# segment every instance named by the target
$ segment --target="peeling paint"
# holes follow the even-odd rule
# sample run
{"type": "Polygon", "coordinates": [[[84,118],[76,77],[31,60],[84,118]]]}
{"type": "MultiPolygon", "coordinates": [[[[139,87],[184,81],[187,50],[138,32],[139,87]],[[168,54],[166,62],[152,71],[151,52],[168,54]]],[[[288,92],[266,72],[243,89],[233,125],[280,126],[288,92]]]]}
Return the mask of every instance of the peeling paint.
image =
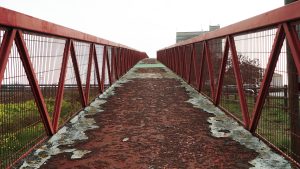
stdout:
{"type": "Polygon", "coordinates": [[[71,159],[78,159],[82,158],[85,154],[89,153],[92,151],[84,150],[76,150],[74,151],[73,152],[73,156],[72,154],[71,159]]]}

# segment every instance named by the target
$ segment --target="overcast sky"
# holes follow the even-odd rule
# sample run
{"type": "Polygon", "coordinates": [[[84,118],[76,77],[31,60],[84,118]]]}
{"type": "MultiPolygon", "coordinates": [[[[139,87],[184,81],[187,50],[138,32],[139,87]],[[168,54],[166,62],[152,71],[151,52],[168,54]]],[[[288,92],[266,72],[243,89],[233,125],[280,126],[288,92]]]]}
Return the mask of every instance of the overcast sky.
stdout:
{"type": "Polygon", "coordinates": [[[91,0],[0,0],[0,6],[20,12],[61,25],[100,37],[132,47],[141,51],[147,52],[150,57],[156,57],[157,50],[175,43],[176,35],[176,31],[196,31],[207,30],[209,25],[214,25],[218,24],[223,27],[248,18],[268,11],[282,6],[285,0],[180,0],[91,0]]]}

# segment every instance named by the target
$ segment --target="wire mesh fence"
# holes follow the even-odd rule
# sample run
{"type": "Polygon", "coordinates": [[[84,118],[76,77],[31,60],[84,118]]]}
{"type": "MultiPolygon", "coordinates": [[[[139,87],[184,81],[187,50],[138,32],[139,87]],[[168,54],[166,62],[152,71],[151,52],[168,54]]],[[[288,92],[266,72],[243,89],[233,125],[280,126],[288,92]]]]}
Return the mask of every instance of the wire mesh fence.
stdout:
{"type": "MultiPolygon", "coordinates": [[[[10,28],[8,29],[0,27],[0,51],[1,71],[0,80],[1,84],[0,93],[0,168],[6,168],[12,165],[23,156],[27,154],[35,146],[49,136],[57,132],[56,122],[58,122],[58,128],[62,126],[88,103],[89,103],[104,90],[101,85],[108,87],[111,74],[108,73],[108,67],[106,63],[109,63],[110,71],[112,70],[112,51],[115,46],[109,46],[105,43],[101,45],[96,44],[93,42],[83,42],[65,37],[39,33],[29,30],[23,31],[19,29],[10,28]],[[103,55],[104,50],[104,45],[107,49],[108,55],[103,55]],[[85,101],[86,97],[89,92],[89,100],[85,101]],[[108,57],[105,63],[104,56],[108,57]],[[106,74],[101,75],[104,69],[106,74]],[[89,80],[89,86],[87,86],[87,80],[89,80]],[[11,40],[12,46],[9,45],[11,40]],[[90,70],[90,77],[88,77],[90,70]]],[[[135,58],[135,63],[139,60],[147,56],[137,51],[136,55],[126,56],[135,58]]],[[[126,68],[119,73],[125,73],[126,68]]],[[[120,61],[119,66],[125,63],[120,61]]]]}
{"type": "Polygon", "coordinates": [[[63,126],[65,122],[69,119],[82,108],[82,99],[79,93],[79,89],[80,90],[77,84],[77,81],[74,68],[73,62],[71,58],[71,56],[69,56],[69,57],[66,68],[66,75],[64,87],[64,92],[62,102],[61,111],[60,115],[59,126],[63,126]]]}
{"type": "Polygon", "coordinates": [[[78,64],[79,73],[81,82],[83,89],[83,91],[86,91],[86,87],[87,81],[86,83],[87,77],[88,67],[89,59],[90,45],[91,44],[82,42],[76,41],[74,41],[74,46],[76,57],[78,64]]]}
{"type": "MultiPolygon", "coordinates": [[[[107,57],[106,60],[108,61],[104,62],[103,67],[104,67],[103,72],[104,70],[104,77],[102,78],[104,78],[103,82],[104,80],[104,86],[103,84],[104,89],[102,90],[106,90],[109,86],[110,82],[109,77],[109,70],[110,72],[109,67],[110,66],[109,63],[110,65],[109,61],[111,56],[110,54],[111,52],[109,51],[111,51],[109,47],[107,47],[105,53],[105,55],[103,52],[103,57],[107,57]]],[[[125,61],[124,64],[126,64],[125,61]]]]}
{"type": "Polygon", "coordinates": [[[56,95],[58,87],[60,71],[61,70],[63,54],[65,45],[65,40],[57,38],[44,36],[39,35],[30,33],[25,33],[24,38],[30,57],[34,70],[35,70],[37,79],[46,103],[47,109],[51,118],[53,114],[54,110],[56,95]]]}
{"type": "Polygon", "coordinates": [[[33,94],[22,63],[17,48],[15,44],[13,44],[4,75],[1,86],[0,99],[0,126],[1,130],[0,139],[0,153],[1,169],[11,164],[29,149],[35,145],[44,137],[46,136],[45,130],[39,114],[33,94]]]}
{"type": "MultiPolygon", "coordinates": [[[[172,59],[176,62],[183,66],[182,70],[188,70],[185,65],[195,70],[190,72],[191,79],[190,85],[197,89],[235,118],[248,129],[259,137],[276,150],[292,161],[300,167],[300,107],[299,92],[300,88],[299,63],[298,59],[300,51],[300,26],[299,21],[294,21],[281,24],[271,24],[258,29],[247,28],[239,33],[230,34],[230,27],[221,31],[203,36],[195,39],[180,43],[165,49],[158,51],[158,59],[169,67],[172,59]],[[178,51],[173,48],[181,49],[188,45],[194,45],[196,49],[193,62],[187,63],[189,52],[187,49],[178,51]],[[211,58],[212,66],[208,65],[211,58]],[[170,53],[171,50],[175,51],[174,54],[170,53]],[[224,35],[224,31],[228,33],[224,35]],[[219,32],[220,36],[216,36],[219,32]]],[[[180,70],[175,72],[186,80],[180,70]]],[[[233,28],[239,28],[234,25],[233,28]]]]}
{"type": "Polygon", "coordinates": [[[212,66],[213,70],[214,82],[214,89],[218,88],[217,87],[219,75],[220,72],[219,69],[221,67],[221,63],[223,55],[223,51],[225,46],[225,38],[219,38],[215,39],[208,41],[209,50],[211,57],[212,66]]]}

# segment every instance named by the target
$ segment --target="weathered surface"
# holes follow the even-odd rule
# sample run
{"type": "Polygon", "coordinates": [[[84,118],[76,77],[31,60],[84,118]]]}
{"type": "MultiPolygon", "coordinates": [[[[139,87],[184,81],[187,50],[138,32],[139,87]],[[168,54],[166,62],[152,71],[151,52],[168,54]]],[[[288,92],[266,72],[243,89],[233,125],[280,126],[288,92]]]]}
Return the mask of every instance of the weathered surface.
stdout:
{"type": "Polygon", "coordinates": [[[42,164],[41,168],[144,168],[148,169],[165,168],[247,168],[251,167],[278,168],[289,168],[289,163],[276,154],[272,153],[270,149],[228,117],[218,109],[212,106],[204,97],[200,95],[167,69],[152,60],[145,60],[145,65],[141,64],[133,69],[115,85],[93,102],[79,117],[75,117],[60,134],[45,145],[43,149],[39,149],[34,155],[29,156],[23,166],[28,167],[32,166],[37,167],[42,164]],[[63,139],[68,135],[72,137],[65,144],[63,139]],[[51,147],[57,151],[51,154],[51,147]],[[73,136],[66,131],[74,131],[73,136]],[[90,127],[83,127],[86,123],[90,127]]]}

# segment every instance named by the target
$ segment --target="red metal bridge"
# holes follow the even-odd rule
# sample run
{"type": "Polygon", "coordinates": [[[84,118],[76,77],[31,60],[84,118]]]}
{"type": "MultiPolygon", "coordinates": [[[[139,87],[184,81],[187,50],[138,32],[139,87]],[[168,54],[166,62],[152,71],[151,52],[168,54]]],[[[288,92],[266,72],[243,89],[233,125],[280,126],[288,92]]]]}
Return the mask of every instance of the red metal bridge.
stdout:
{"type": "Polygon", "coordinates": [[[21,167],[28,168],[251,168],[300,168],[300,118],[299,103],[300,77],[300,1],[288,5],[203,35],[184,41],[162,49],[157,52],[157,60],[148,58],[147,54],[132,48],[3,8],[0,8],[0,141],[0,168],[21,167]]]}

